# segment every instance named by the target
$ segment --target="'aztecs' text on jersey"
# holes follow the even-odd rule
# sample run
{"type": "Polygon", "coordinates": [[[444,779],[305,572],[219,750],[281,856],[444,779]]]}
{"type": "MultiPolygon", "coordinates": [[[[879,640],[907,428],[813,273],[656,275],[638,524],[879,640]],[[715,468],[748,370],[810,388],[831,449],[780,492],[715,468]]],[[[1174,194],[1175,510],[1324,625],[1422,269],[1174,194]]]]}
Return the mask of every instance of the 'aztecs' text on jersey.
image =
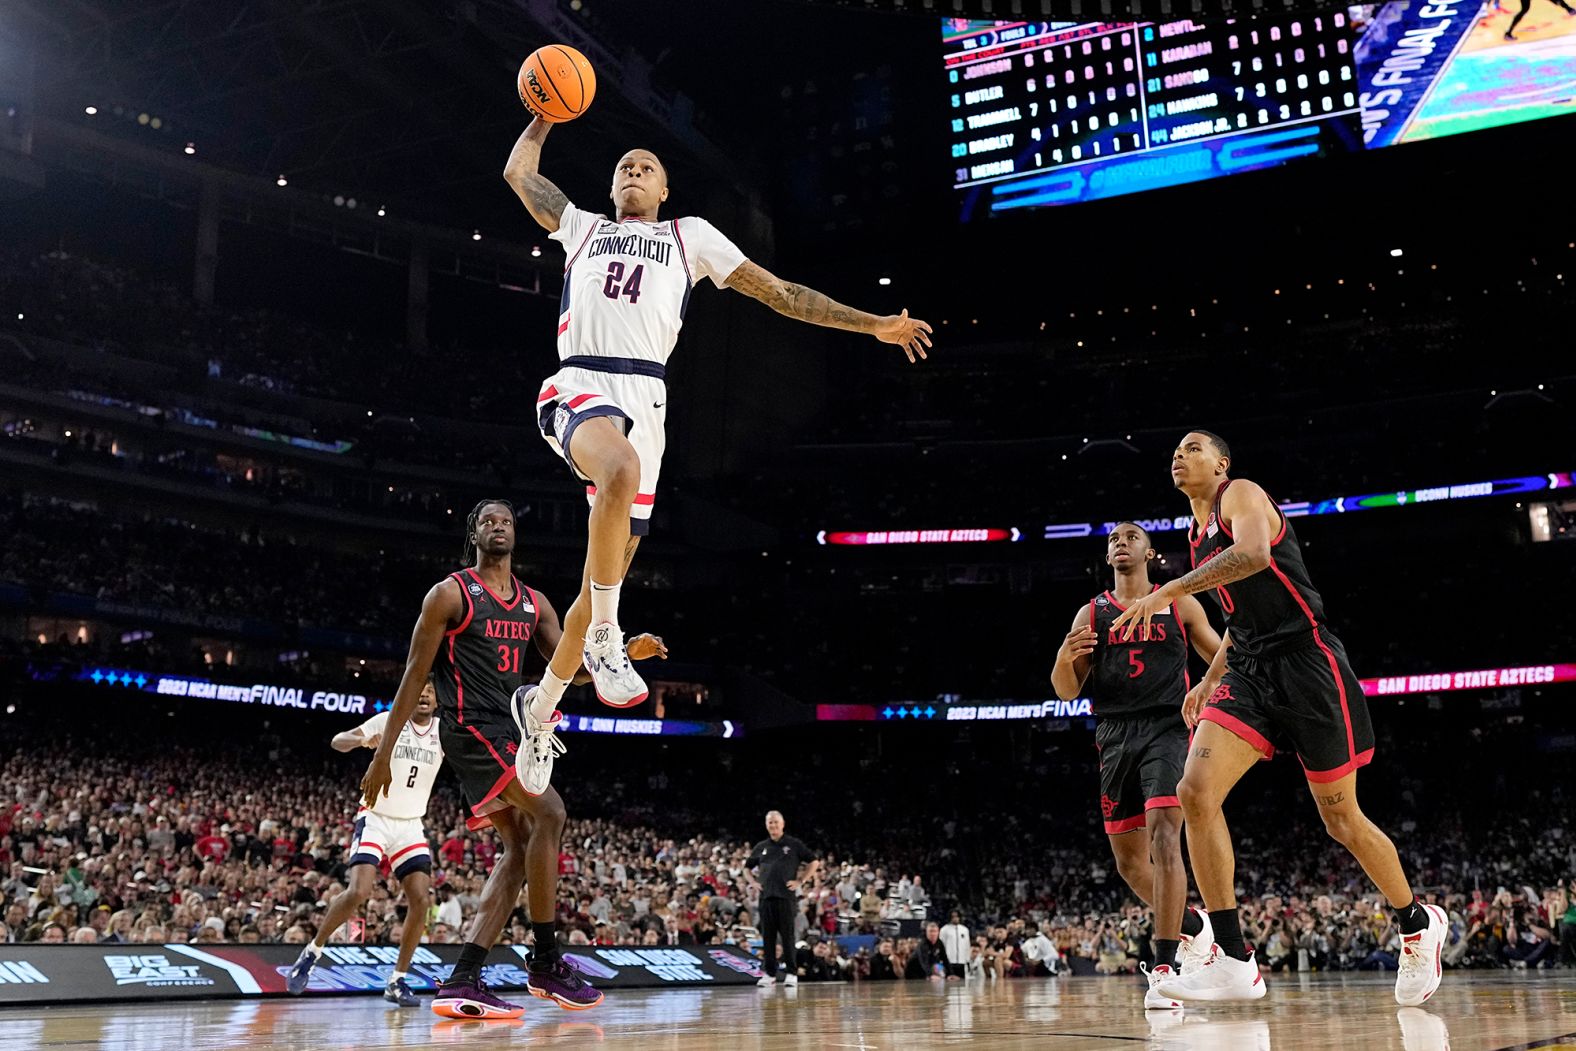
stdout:
{"type": "MultiPolygon", "coordinates": [[[[1277,507],[1281,527],[1271,543],[1269,567],[1255,574],[1216,589],[1215,596],[1225,615],[1234,651],[1253,656],[1290,650],[1314,643],[1314,630],[1325,627],[1322,599],[1311,583],[1299,543],[1289,520],[1277,507]]],[[[1223,521],[1221,506],[1229,481],[1220,485],[1208,520],[1200,527],[1196,521],[1190,530],[1190,554],[1193,567],[1202,566],[1235,542],[1223,521]]]]}
{"type": "Polygon", "coordinates": [[[433,681],[441,717],[463,726],[471,715],[481,710],[497,717],[509,718],[510,699],[522,682],[522,662],[527,661],[539,616],[536,593],[511,576],[513,595],[509,602],[491,590],[473,568],[451,575],[461,588],[465,606],[459,624],[449,631],[433,662],[433,681]]]}
{"type": "Polygon", "coordinates": [[[1188,689],[1186,632],[1176,613],[1174,602],[1153,617],[1146,636],[1143,624],[1135,625],[1132,639],[1122,639],[1129,626],[1114,630],[1112,625],[1125,609],[1108,590],[1090,601],[1090,623],[1096,635],[1088,687],[1094,714],[1100,718],[1123,717],[1163,709],[1180,710],[1188,689]]]}

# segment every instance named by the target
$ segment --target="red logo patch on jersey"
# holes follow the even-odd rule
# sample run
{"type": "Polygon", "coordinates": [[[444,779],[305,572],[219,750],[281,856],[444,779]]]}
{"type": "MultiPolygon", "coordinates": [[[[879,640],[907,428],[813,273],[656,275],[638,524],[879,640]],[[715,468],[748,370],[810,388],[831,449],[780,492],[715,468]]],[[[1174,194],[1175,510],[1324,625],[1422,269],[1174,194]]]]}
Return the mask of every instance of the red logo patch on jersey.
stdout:
{"type": "Polygon", "coordinates": [[[505,743],[505,751],[512,757],[517,754],[518,748],[517,743],[513,741],[509,741],[505,743]]]}

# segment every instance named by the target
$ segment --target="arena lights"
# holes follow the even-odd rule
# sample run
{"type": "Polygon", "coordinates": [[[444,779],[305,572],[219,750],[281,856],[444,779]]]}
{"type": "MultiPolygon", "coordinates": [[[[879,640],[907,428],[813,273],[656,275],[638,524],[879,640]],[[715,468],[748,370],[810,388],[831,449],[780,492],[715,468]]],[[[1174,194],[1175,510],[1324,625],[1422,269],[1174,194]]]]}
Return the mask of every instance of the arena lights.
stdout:
{"type": "Polygon", "coordinates": [[[843,532],[820,531],[816,538],[818,545],[846,545],[865,546],[942,543],[1015,542],[1023,539],[1020,530],[1015,527],[1005,528],[976,528],[843,532]]]}
{"type": "Polygon", "coordinates": [[[97,107],[92,105],[86,106],[84,111],[86,115],[91,116],[97,115],[98,111],[97,107]]]}
{"type": "MultiPolygon", "coordinates": [[[[86,664],[73,672],[58,674],[53,670],[33,670],[32,677],[38,682],[66,680],[78,683],[159,697],[175,697],[268,708],[366,716],[391,710],[393,701],[354,692],[275,683],[229,684],[202,678],[86,664]]],[[[731,739],[743,736],[743,727],[730,720],[712,722],[569,715],[560,726],[564,731],[624,735],[675,736],[705,736],[731,739]]]]}
{"type": "MultiPolygon", "coordinates": [[[[1334,497],[1316,501],[1290,501],[1279,504],[1286,517],[1349,513],[1389,507],[1400,507],[1483,497],[1545,492],[1576,487],[1576,472],[1553,472],[1549,474],[1362,495],[1334,497]]],[[[997,528],[864,531],[818,531],[816,541],[819,545],[866,546],[945,543],[1019,541],[1024,535],[1018,527],[997,528]]],[[[1082,538],[1106,534],[1118,521],[1132,520],[1150,532],[1186,531],[1191,523],[1191,515],[1168,518],[1111,519],[1100,522],[1053,523],[1043,527],[1043,540],[1082,538]]]]}
{"type": "Polygon", "coordinates": [[[873,705],[817,705],[817,721],[955,722],[962,721],[1039,721],[1090,717],[1093,713],[1090,699],[1028,701],[1014,700],[966,700],[957,695],[944,695],[931,701],[905,702],[877,707],[873,705]]]}
{"type": "Polygon", "coordinates": [[[284,187],[288,185],[287,177],[283,174],[279,174],[275,180],[278,187],[284,187]]]}
{"type": "Polygon", "coordinates": [[[1437,672],[1375,678],[1360,680],[1366,696],[1393,696],[1542,685],[1576,682],[1576,663],[1493,668],[1473,671],[1437,672]]]}
{"type": "MultiPolygon", "coordinates": [[[[1546,475],[1530,476],[1364,495],[1335,497],[1314,501],[1281,502],[1280,507],[1287,517],[1349,513],[1389,507],[1400,507],[1474,498],[1560,490],[1576,486],[1576,472],[1552,472],[1546,475]]],[[[1051,524],[1044,527],[1044,539],[1082,538],[1107,533],[1121,518],[1103,522],[1051,524]]],[[[1184,515],[1173,518],[1135,519],[1138,524],[1150,532],[1185,531],[1191,525],[1191,516],[1184,515]]]]}

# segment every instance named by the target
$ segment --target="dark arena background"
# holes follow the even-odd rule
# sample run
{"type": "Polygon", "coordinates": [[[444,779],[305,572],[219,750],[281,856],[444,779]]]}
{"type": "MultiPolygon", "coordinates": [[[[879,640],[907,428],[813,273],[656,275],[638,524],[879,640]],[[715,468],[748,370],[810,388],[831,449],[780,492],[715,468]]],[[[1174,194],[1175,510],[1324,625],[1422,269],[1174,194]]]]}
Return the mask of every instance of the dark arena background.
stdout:
{"type": "MultiPolygon", "coordinates": [[[[1254,6],[736,0],[9,0],[0,23],[0,1048],[372,1048],[470,1044],[637,1048],[1447,1049],[1576,1047],[1576,186],[1576,19],[1553,0],[1254,6]],[[552,780],[568,818],[522,817],[546,874],[524,890],[499,831],[474,826],[439,691],[446,762],[409,851],[431,853],[425,901],[407,902],[398,850],[369,850],[358,785],[374,757],[357,727],[392,710],[427,590],[454,572],[478,500],[513,501],[513,574],[566,617],[586,570],[587,488],[543,440],[538,400],[571,317],[565,254],[501,176],[529,115],[514,80],[526,55],[555,42],[579,50],[596,74],[595,102],[542,145],[539,171],[581,208],[611,215],[610,176],[627,149],[655,153],[671,191],[661,217],[704,216],[754,264],[805,287],[773,310],[699,277],[669,367],[665,463],[616,616],[629,633],[660,635],[668,657],[636,662],[648,694],[617,711],[584,684],[565,692],[552,780]],[[1157,585],[1188,575],[1194,512],[1168,470],[1199,430],[1230,444],[1230,474],[1261,485],[1291,528],[1355,678],[1339,692],[1350,774],[1366,755],[1351,713],[1367,706],[1375,751],[1352,787],[1405,868],[1402,902],[1364,873],[1375,842],[1332,817],[1339,799],[1284,740],[1224,801],[1236,867],[1198,889],[1208,800],[1175,772],[1128,816],[1102,781],[1106,696],[1052,685],[1073,617],[1116,584],[1107,556],[1132,521],[1157,585]],[[1182,977],[1245,967],[1264,998],[1145,1010],[1175,915],[1152,907],[1170,856],[1221,945],[1182,977]],[[927,356],[792,317],[815,292],[883,317],[906,310],[932,327],[927,356]],[[476,937],[489,949],[481,974],[514,1018],[441,1017],[433,1008],[476,937]],[[606,997],[582,1013],[527,995],[553,958],[606,997]],[[806,853],[785,898],[763,891],[774,810],[806,853]],[[286,993],[305,944],[326,943],[302,995],[286,993]],[[324,921],[347,886],[368,893],[344,924],[324,921]],[[1434,973],[1438,992],[1407,1004],[1395,984],[1434,973]],[[476,934],[492,874],[502,932],[476,934]],[[421,941],[403,972],[396,947],[414,924],[421,941]],[[379,996],[399,970],[414,1006],[379,996]],[[1423,902],[1426,943],[1402,924],[1423,902]],[[766,937],[781,916],[794,957],[766,937]]],[[[1243,748],[1262,738],[1231,715],[1236,655],[1199,728],[1243,748]]],[[[536,683],[545,661],[527,644],[493,678],[536,683]]],[[[1196,652],[1166,703],[1216,676],[1196,652]]],[[[646,308],[609,273],[604,310],[646,308]]],[[[1216,632],[1235,601],[1194,588],[1216,632]]],[[[1150,657],[1101,637],[1138,679],[1150,657]]]]}

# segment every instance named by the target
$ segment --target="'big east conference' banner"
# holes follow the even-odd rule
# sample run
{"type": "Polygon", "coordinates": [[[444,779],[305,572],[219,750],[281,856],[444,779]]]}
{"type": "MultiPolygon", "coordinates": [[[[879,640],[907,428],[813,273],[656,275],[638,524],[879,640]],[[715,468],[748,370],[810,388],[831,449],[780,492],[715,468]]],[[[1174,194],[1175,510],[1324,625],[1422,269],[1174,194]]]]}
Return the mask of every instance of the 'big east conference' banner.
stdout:
{"type": "MultiPolygon", "coordinates": [[[[178,945],[94,946],[29,944],[0,946],[0,1005],[81,1001],[220,999],[285,995],[285,977],[297,955],[298,947],[286,945],[178,945]]],[[[604,989],[751,984],[763,974],[754,958],[733,946],[608,947],[578,946],[564,953],[595,987],[604,989]]],[[[381,993],[395,964],[397,949],[391,946],[328,946],[314,972],[306,994],[331,995],[381,993]]],[[[430,994],[458,962],[459,945],[419,946],[408,979],[417,994],[430,994]]],[[[499,948],[482,974],[491,987],[502,991],[525,988],[527,951],[523,946],[499,948]]]]}

